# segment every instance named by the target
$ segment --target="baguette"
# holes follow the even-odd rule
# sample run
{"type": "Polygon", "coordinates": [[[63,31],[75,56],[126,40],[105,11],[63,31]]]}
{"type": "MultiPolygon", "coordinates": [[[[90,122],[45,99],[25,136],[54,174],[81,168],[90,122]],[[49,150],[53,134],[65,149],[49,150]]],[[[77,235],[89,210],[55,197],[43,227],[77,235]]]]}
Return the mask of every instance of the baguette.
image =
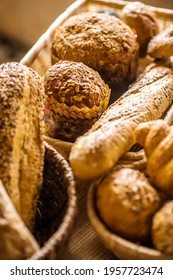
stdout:
{"type": "Polygon", "coordinates": [[[171,63],[167,62],[161,63],[153,63],[146,68],[144,72],[140,75],[135,83],[130,87],[128,91],[106,110],[101,117],[92,127],[89,131],[82,136],[78,138],[72,147],[69,158],[74,174],[81,179],[91,179],[101,175],[113,167],[120,157],[135,144],[135,138],[134,131],[138,124],[142,122],[154,120],[162,117],[165,111],[173,102],[173,72],[171,67],[171,63]]]}
{"type": "Polygon", "coordinates": [[[1,180],[17,210],[23,219],[26,225],[31,229],[33,229],[37,202],[42,184],[42,179],[44,156],[44,149],[43,138],[44,130],[43,115],[44,97],[43,84],[40,76],[33,70],[25,66],[15,62],[0,64],[0,176],[1,180]]]}
{"type": "Polygon", "coordinates": [[[30,257],[39,249],[39,245],[33,236],[25,225],[22,220],[18,214],[4,188],[0,180],[0,241],[1,239],[0,246],[0,260],[19,260],[26,259],[30,257]]]}

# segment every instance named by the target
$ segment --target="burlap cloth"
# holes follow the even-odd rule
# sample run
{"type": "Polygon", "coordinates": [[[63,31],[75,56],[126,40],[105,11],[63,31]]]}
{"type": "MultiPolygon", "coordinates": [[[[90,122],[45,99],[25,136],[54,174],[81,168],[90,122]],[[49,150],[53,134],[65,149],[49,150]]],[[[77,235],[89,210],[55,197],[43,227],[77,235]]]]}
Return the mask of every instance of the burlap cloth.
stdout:
{"type": "Polygon", "coordinates": [[[116,259],[116,257],[108,250],[104,248],[90,224],[87,214],[87,194],[89,186],[89,183],[85,182],[77,182],[77,186],[78,206],[78,212],[73,230],[73,231],[69,240],[65,247],[61,253],[61,259],[66,260],[107,260],[116,259]]]}

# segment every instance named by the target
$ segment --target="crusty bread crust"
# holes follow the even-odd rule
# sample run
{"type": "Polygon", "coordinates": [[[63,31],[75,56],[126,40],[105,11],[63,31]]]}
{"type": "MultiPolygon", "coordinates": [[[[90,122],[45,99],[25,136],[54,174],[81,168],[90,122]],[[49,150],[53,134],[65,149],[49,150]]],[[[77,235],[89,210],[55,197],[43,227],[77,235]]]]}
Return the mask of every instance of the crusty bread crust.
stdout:
{"type": "Polygon", "coordinates": [[[173,103],[173,71],[165,64],[154,64],[148,66],[138,79],[124,95],[107,109],[100,118],[87,133],[77,139],[72,148],[69,159],[75,175],[83,179],[93,178],[101,175],[114,166],[114,165],[123,154],[130,149],[135,142],[134,130],[139,123],[156,119],[161,118],[166,109],[173,103]]]}
{"type": "Polygon", "coordinates": [[[71,17],[55,30],[52,45],[52,62],[55,63],[61,60],[70,60],[79,62],[83,62],[83,63],[99,72],[104,81],[109,84],[119,85],[121,83],[125,80],[128,82],[134,80],[136,76],[138,64],[138,44],[136,40],[136,36],[129,26],[120,20],[112,16],[106,14],[93,12],[85,12],[71,17]]]}
{"type": "Polygon", "coordinates": [[[147,46],[151,38],[156,35],[159,31],[159,26],[154,12],[148,6],[143,3],[135,1],[136,2],[129,3],[125,5],[122,11],[122,20],[128,25],[136,32],[137,36],[137,40],[139,44],[140,56],[145,56],[146,52],[147,46]]]}
{"type": "Polygon", "coordinates": [[[147,49],[147,53],[151,56],[155,58],[162,59],[168,58],[173,55],[173,25],[171,25],[165,29],[161,32],[152,38],[149,43],[147,49]]]}
{"type": "Polygon", "coordinates": [[[26,224],[29,228],[33,228],[34,218],[36,210],[36,205],[39,193],[42,183],[42,179],[44,152],[43,137],[44,132],[43,115],[43,101],[44,96],[43,85],[40,77],[36,72],[29,68],[18,63],[13,62],[0,65],[0,177],[17,210],[20,214],[26,224]]]}

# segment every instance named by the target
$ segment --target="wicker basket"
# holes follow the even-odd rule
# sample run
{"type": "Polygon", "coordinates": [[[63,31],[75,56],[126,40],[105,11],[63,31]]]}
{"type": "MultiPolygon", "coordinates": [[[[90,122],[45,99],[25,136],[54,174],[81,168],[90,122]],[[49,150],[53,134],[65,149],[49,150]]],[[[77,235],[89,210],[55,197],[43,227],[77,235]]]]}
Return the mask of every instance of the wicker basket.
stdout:
{"type": "Polygon", "coordinates": [[[38,209],[36,219],[36,225],[35,236],[39,243],[42,248],[34,254],[31,259],[60,259],[60,252],[68,238],[71,232],[73,225],[77,207],[75,185],[73,174],[71,169],[68,163],[55,149],[45,142],[45,159],[44,163],[43,184],[42,190],[39,201],[38,205],[38,209]]]}
{"type": "MultiPolygon", "coordinates": [[[[128,3],[128,1],[108,0],[77,0],[62,14],[59,16],[25,56],[20,62],[34,69],[41,75],[43,75],[51,65],[51,46],[53,34],[56,28],[71,16],[82,12],[91,11],[95,11],[99,9],[110,9],[111,11],[121,13],[122,8],[128,3]]],[[[162,255],[161,253],[151,249],[143,247],[127,241],[109,232],[101,222],[97,216],[94,206],[94,184],[89,191],[88,206],[88,212],[91,223],[95,231],[105,246],[121,259],[173,259],[173,256],[162,255]]],[[[59,257],[58,250],[66,236],[67,237],[69,229],[71,228],[70,215],[73,221],[75,213],[75,199],[73,191],[68,199],[69,203],[66,214],[58,230],[55,232],[55,227],[56,221],[46,229],[44,227],[45,220],[42,220],[39,228],[37,229],[36,236],[44,246],[32,257],[32,259],[57,258],[59,257]],[[48,238],[50,239],[44,243],[48,238]],[[55,233],[51,236],[54,231],[55,233]]],[[[173,23],[173,11],[166,9],[158,8],[149,6],[155,13],[161,30],[173,23]]],[[[45,140],[50,144],[67,159],[71,148],[73,144],[45,136],[45,140]]],[[[146,59],[140,59],[139,64],[139,73],[143,70],[150,61],[146,59]]],[[[171,123],[173,114],[173,107],[164,117],[169,124],[171,123]]],[[[82,189],[85,182],[78,183],[78,188],[82,189]]],[[[133,158],[133,154],[130,160],[135,163],[136,155],[135,153],[133,158]]],[[[45,167],[45,173],[49,172],[45,167]]],[[[45,219],[48,216],[44,213],[45,219]]],[[[119,97],[119,93],[117,93],[117,98],[119,97]]],[[[58,223],[60,219],[57,217],[58,223]]],[[[88,258],[92,259],[92,255],[88,258]]],[[[81,249],[82,244],[79,244],[81,249]]],[[[39,208],[41,212],[43,209],[39,208]]],[[[46,164],[47,167],[50,164],[46,164]]],[[[87,237],[87,232],[85,234],[87,237]]]]}

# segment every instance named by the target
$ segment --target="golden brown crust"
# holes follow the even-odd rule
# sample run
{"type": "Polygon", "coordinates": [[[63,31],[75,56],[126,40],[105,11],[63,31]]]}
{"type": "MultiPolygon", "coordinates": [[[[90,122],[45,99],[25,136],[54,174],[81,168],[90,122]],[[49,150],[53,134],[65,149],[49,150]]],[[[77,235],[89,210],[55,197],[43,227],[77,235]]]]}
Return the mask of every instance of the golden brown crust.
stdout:
{"type": "Polygon", "coordinates": [[[28,229],[24,224],[22,220],[18,214],[4,188],[0,180],[0,238],[1,242],[0,243],[0,260],[17,260],[26,259],[32,256],[39,248],[39,246],[34,238],[28,229]]]}
{"type": "Polygon", "coordinates": [[[146,177],[140,171],[127,168],[121,168],[123,169],[113,171],[108,175],[103,180],[97,187],[96,192],[96,206],[101,218],[102,218],[105,223],[111,230],[113,232],[125,238],[135,241],[139,241],[144,240],[148,237],[150,232],[151,224],[152,217],[159,207],[160,205],[160,199],[159,195],[155,189],[150,185],[146,177]]]}
{"type": "Polygon", "coordinates": [[[46,96],[45,115],[46,125],[47,129],[46,130],[48,135],[52,137],[73,142],[77,136],[81,135],[89,129],[92,125],[100,116],[107,107],[109,102],[110,90],[97,72],[80,62],[64,61],[60,61],[49,68],[44,77],[44,84],[46,96]]]}
{"type": "Polygon", "coordinates": [[[83,178],[93,178],[101,175],[108,170],[113,167],[120,157],[135,144],[135,138],[134,131],[139,123],[160,118],[172,102],[173,100],[173,71],[164,64],[153,64],[146,69],[146,70],[123,96],[106,110],[101,117],[85,135],[78,138],[73,146],[69,157],[71,165],[76,176],[83,178]]]}
{"type": "Polygon", "coordinates": [[[147,52],[150,56],[155,57],[153,58],[163,59],[167,58],[173,55],[173,25],[170,25],[170,26],[161,32],[157,35],[152,38],[148,45],[147,52]]]}
{"type": "Polygon", "coordinates": [[[135,78],[138,64],[138,46],[135,35],[131,29],[124,23],[120,20],[112,16],[105,14],[90,12],[86,13],[82,13],[71,17],[56,29],[53,39],[52,48],[52,61],[55,63],[62,59],[65,60],[80,61],[92,68],[98,71],[106,83],[118,84],[125,80],[131,81],[135,78]]]}
{"type": "Polygon", "coordinates": [[[152,223],[152,238],[154,247],[159,250],[167,254],[173,254],[173,218],[172,220],[173,214],[173,201],[169,201],[171,202],[168,202],[154,215],[152,223]]]}
{"type": "Polygon", "coordinates": [[[121,17],[124,22],[128,25],[136,32],[137,36],[137,40],[139,44],[140,48],[140,56],[145,56],[146,52],[147,46],[151,38],[156,35],[159,31],[159,28],[156,17],[154,13],[149,7],[144,4],[140,2],[133,2],[124,6],[121,17]]]}
{"type": "Polygon", "coordinates": [[[159,144],[168,134],[170,130],[170,128],[168,124],[163,120],[159,119],[159,120],[149,122],[145,122],[140,124],[135,131],[136,138],[137,144],[138,142],[141,146],[145,147],[145,152],[148,157],[151,155],[155,147],[159,145],[159,144]]]}
{"type": "Polygon", "coordinates": [[[44,132],[43,115],[43,100],[44,96],[43,89],[43,85],[41,79],[38,74],[31,69],[18,63],[12,62],[10,63],[2,64],[0,67],[0,119],[1,123],[0,128],[0,169],[1,179],[17,210],[21,215],[27,226],[31,228],[33,227],[36,204],[41,186],[42,182],[42,177],[44,153],[43,136],[44,132]]]}
{"type": "Polygon", "coordinates": [[[147,157],[147,171],[151,179],[158,189],[164,192],[168,197],[173,198],[173,171],[172,173],[173,167],[173,128],[168,125],[162,120],[158,120],[156,121],[150,122],[139,126],[136,131],[137,139],[138,143],[143,144],[147,157]],[[145,126],[149,128],[147,134],[143,133],[145,126]]]}

